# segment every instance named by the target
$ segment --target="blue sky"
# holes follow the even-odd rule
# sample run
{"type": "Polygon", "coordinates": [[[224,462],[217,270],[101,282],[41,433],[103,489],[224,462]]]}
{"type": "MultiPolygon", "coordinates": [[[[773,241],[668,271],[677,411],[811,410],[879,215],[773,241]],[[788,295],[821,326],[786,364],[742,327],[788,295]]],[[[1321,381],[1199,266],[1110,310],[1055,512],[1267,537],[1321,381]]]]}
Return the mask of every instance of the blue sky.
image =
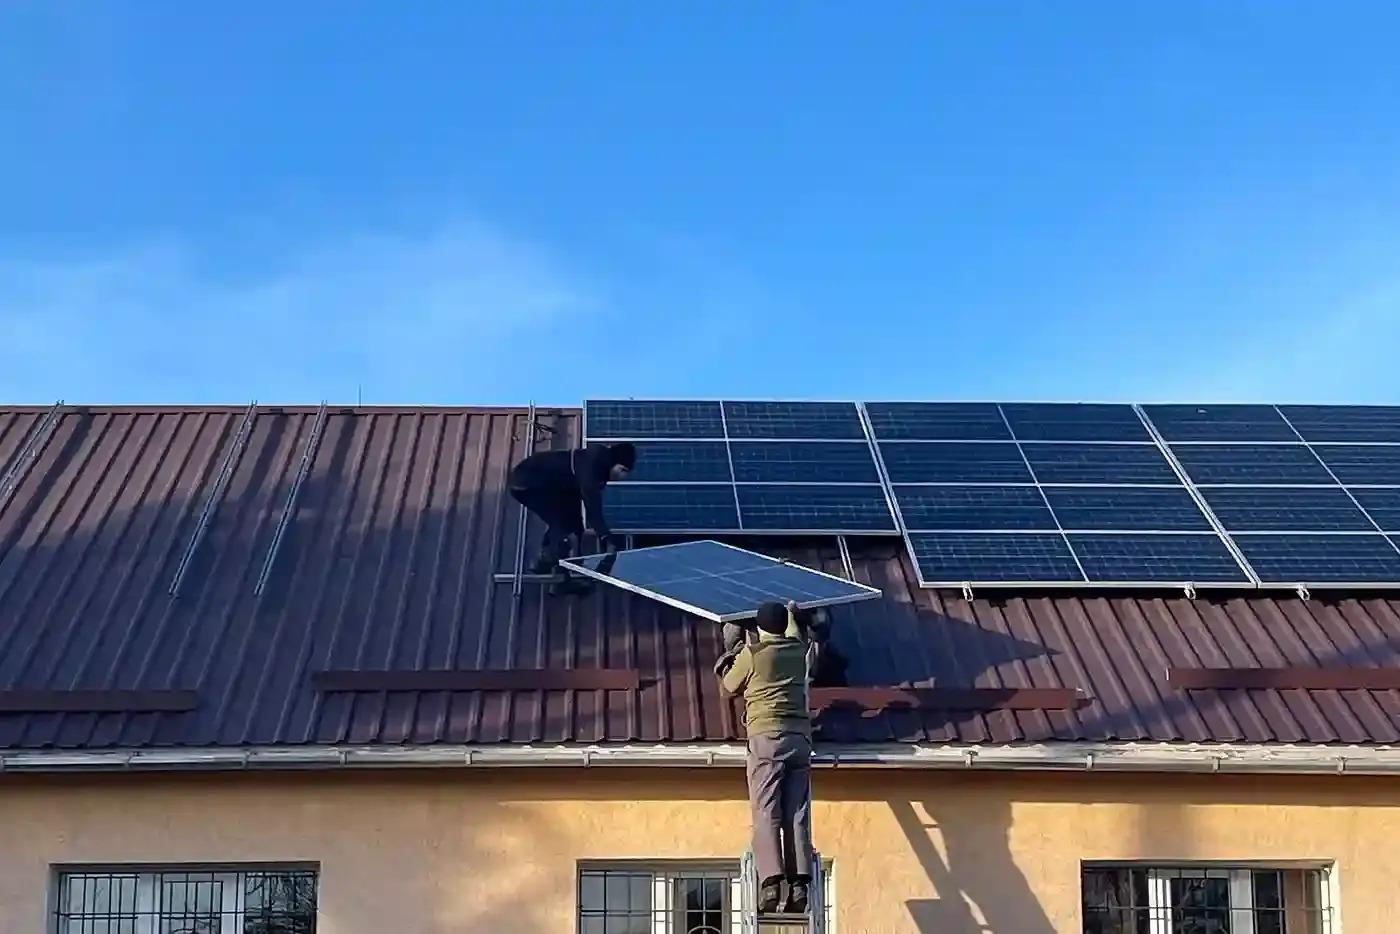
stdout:
{"type": "Polygon", "coordinates": [[[1400,6],[1390,2],[768,3],[137,3],[19,0],[0,6],[0,397],[16,402],[342,401],[447,403],[576,402],[588,396],[1400,401],[1400,6]]]}

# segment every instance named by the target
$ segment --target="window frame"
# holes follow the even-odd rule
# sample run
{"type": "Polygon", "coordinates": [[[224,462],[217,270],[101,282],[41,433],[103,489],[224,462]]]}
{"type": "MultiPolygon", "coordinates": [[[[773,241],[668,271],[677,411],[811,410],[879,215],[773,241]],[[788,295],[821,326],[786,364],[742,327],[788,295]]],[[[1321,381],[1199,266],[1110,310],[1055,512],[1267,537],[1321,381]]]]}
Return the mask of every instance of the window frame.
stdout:
{"type": "Polygon", "coordinates": [[[1086,919],[1083,907],[1085,873],[1091,871],[1119,870],[1145,872],[1147,877],[1149,934],[1172,934],[1170,883],[1173,879],[1194,878],[1216,878],[1228,880],[1232,907],[1235,897],[1247,897],[1251,907],[1225,910],[1249,912],[1251,929],[1260,910],[1253,906],[1253,872],[1318,872],[1315,910],[1319,912],[1325,934],[1340,934],[1342,927],[1335,861],[1319,859],[1246,860],[1188,860],[1125,859],[1121,860],[1081,860],[1079,865],[1080,931],[1085,930],[1086,919]]]}
{"type": "MultiPolygon", "coordinates": [[[[582,934],[584,917],[583,894],[583,877],[586,872],[621,872],[651,875],[653,899],[651,912],[652,924],[650,934],[685,934],[678,926],[683,917],[683,907],[673,901],[676,882],[687,878],[710,877],[722,874],[728,877],[728,885],[724,892],[722,913],[729,921],[732,934],[742,934],[742,864],[740,860],[707,858],[693,859],[660,859],[632,858],[628,859],[580,859],[575,861],[575,877],[572,931],[582,934]],[[663,904],[656,901],[659,896],[667,898],[663,904]],[[658,903],[668,907],[657,909],[658,903]]],[[[835,934],[834,875],[834,860],[822,858],[826,934],[835,934]]]]}
{"type": "MultiPolygon", "coordinates": [[[[321,863],[313,861],[300,860],[280,862],[259,861],[199,862],[107,862],[84,863],[69,862],[50,864],[45,904],[46,934],[62,934],[60,913],[64,894],[64,876],[90,874],[133,875],[137,877],[136,908],[140,912],[143,900],[154,909],[160,877],[164,874],[191,873],[232,877],[235,882],[246,875],[261,873],[311,873],[316,907],[313,916],[313,930],[319,927],[321,904],[321,863]]],[[[221,934],[241,934],[242,914],[246,908],[244,887],[234,884],[221,892],[221,934]]],[[[137,934],[148,934],[137,917],[137,934]]],[[[163,919],[152,915],[156,922],[163,919]]]]}

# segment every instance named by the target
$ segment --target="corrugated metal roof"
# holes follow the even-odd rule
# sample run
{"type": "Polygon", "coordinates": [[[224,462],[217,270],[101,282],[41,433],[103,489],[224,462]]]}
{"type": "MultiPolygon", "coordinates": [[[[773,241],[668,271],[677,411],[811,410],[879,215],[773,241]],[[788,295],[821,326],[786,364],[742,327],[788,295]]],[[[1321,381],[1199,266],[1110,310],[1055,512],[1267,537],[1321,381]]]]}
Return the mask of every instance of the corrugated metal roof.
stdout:
{"type": "MultiPolygon", "coordinates": [[[[492,575],[514,569],[519,512],[503,491],[507,468],[526,452],[525,409],[331,408],[262,595],[254,593],[317,416],[316,407],[259,409],[241,448],[236,447],[244,408],[66,408],[0,511],[0,689],[197,689],[201,704],[193,713],[0,713],[0,748],[337,743],[486,743],[729,740],[742,735],[735,704],[720,698],[710,667],[720,647],[716,626],[604,587],[586,599],[553,599],[529,585],[518,598],[492,575]],[[308,676],[326,668],[639,668],[641,690],[315,694],[308,676]],[[209,522],[175,597],[168,590],[204,514],[209,522]],[[224,467],[230,470],[221,498],[210,501],[224,467]]],[[[898,540],[851,540],[855,576],[885,590],[885,599],[837,610],[836,643],[849,656],[852,685],[1082,688],[1092,701],[1075,711],[827,711],[818,735],[829,740],[997,743],[1051,740],[1390,743],[1400,739],[1400,698],[1395,691],[1225,690],[1177,692],[1166,686],[1167,666],[1397,665],[1400,654],[1400,599],[1359,595],[1310,600],[1246,595],[1195,598],[1125,594],[961,595],[920,589],[898,540]]],[[[0,409],[0,478],[37,434],[46,408],[0,409]]],[[[762,542],[757,546],[839,574],[842,564],[835,541],[762,542]]],[[[554,432],[540,446],[570,447],[577,436],[578,411],[547,410],[539,423],[554,432]]]]}

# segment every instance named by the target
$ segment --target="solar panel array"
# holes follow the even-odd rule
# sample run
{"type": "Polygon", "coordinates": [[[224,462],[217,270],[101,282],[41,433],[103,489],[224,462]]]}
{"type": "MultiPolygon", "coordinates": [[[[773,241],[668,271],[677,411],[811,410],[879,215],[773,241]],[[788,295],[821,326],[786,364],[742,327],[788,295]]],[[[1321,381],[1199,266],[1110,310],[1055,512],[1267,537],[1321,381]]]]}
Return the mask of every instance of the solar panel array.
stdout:
{"type": "Polygon", "coordinates": [[[1184,584],[1252,586],[1252,581],[1131,404],[868,403],[866,409],[921,582],[929,586],[969,584],[1036,585],[1129,585],[1184,584]]]}
{"type": "Polygon", "coordinates": [[[610,523],[619,531],[642,533],[895,534],[898,530],[858,408],[854,403],[786,402],[731,402],[589,401],[585,411],[585,433],[589,443],[628,440],[638,446],[638,465],[627,481],[610,484],[605,495],[610,523]]]}
{"type": "Polygon", "coordinates": [[[1141,409],[1261,583],[1318,586],[1400,585],[1400,440],[1400,406],[1145,405],[1141,409]]]}
{"type": "Polygon", "coordinates": [[[1400,407],[1007,403],[589,402],[586,421],[589,440],[635,440],[642,454],[632,482],[610,486],[608,505],[615,527],[641,532],[903,533],[922,584],[929,586],[985,585],[1084,586],[1400,586],[1400,407]]]}

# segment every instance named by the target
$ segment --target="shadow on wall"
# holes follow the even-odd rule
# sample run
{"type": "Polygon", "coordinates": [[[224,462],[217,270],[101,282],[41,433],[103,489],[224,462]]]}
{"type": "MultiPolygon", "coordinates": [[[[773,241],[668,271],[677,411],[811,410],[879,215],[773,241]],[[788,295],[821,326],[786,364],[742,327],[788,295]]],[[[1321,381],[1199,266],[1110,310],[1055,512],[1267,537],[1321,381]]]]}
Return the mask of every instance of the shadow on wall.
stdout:
{"type": "Polygon", "coordinates": [[[955,801],[891,800],[890,809],[938,897],[907,900],[906,905],[915,930],[923,934],[1055,934],[1055,930],[1009,850],[1010,802],[993,800],[989,807],[968,808],[955,801]],[[942,851],[934,839],[942,839],[942,851]]]}

